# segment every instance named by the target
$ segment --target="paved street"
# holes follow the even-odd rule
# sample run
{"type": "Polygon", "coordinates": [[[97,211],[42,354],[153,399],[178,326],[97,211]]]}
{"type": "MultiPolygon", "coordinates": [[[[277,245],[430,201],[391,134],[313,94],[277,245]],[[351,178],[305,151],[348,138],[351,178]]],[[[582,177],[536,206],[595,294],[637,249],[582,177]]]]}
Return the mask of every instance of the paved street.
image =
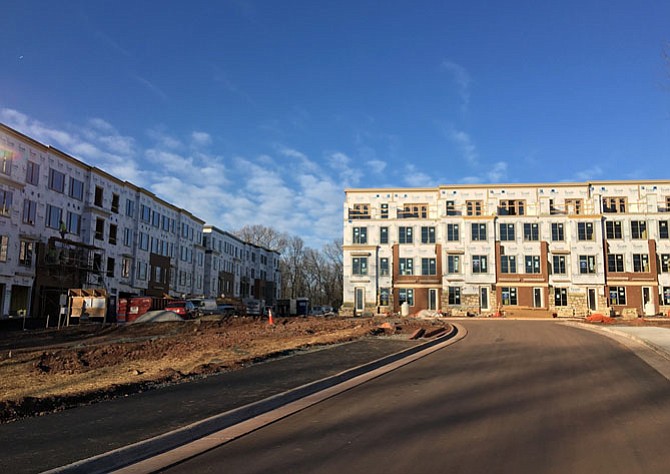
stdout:
{"type": "Polygon", "coordinates": [[[618,342],[588,331],[549,322],[509,321],[463,321],[469,332],[466,339],[420,360],[168,470],[167,472],[219,472],[254,473],[258,472],[327,473],[357,472],[378,473],[435,472],[466,473],[666,473],[670,464],[670,383],[618,342]]]}

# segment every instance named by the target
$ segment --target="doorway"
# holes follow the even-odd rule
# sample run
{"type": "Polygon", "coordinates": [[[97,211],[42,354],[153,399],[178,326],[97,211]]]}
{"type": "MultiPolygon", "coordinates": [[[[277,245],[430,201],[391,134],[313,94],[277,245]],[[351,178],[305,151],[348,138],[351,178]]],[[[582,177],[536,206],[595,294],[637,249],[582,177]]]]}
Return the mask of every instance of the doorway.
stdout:
{"type": "Polygon", "coordinates": [[[597,306],[596,291],[594,288],[589,288],[587,294],[587,299],[588,309],[591,311],[595,311],[597,310],[597,306]]]}
{"type": "Polygon", "coordinates": [[[645,316],[653,316],[656,312],[654,303],[651,295],[652,295],[651,287],[642,287],[642,299],[643,311],[645,316]]]}
{"type": "Polygon", "coordinates": [[[483,311],[489,310],[489,289],[486,287],[481,287],[480,290],[480,310],[483,311]]]}
{"type": "Polygon", "coordinates": [[[542,308],[542,288],[533,288],[533,307],[538,308],[542,308]]]}
{"type": "Polygon", "coordinates": [[[355,317],[363,314],[365,306],[365,288],[355,288],[355,303],[354,301],[355,317]]]}
{"type": "Polygon", "coordinates": [[[438,290],[436,289],[429,289],[428,294],[428,310],[435,311],[437,310],[437,300],[438,290]]]}

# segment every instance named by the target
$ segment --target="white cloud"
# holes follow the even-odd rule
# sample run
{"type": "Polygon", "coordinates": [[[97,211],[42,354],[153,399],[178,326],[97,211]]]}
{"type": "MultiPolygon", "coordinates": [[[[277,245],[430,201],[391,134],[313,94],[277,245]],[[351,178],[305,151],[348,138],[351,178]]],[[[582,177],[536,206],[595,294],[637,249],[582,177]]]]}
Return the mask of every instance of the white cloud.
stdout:
{"type": "Polygon", "coordinates": [[[212,141],[211,137],[208,133],[204,132],[194,131],[191,135],[193,145],[198,146],[206,146],[210,145],[212,141]]]}
{"type": "Polygon", "coordinates": [[[412,187],[433,187],[439,185],[439,178],[434,177],[427,174],[423,172],[417,170],[415,166],[411,164],[407,164],[405,168],[404,179],[405,185],[412,187]]]}
{"type": "Polygon", "coordinates": [[[487,170],[486,175],[489,181],[493,183],[498,183],[507,180],[507,175],[508,163],[500,161],[493,164],[491,168],[487,170]]]}
{"type": "Polygon", "coordinates": [[[457,130],[451,127],[448,131],[448,136],[452,142],[456,144],[460,150],[463,157],[470,165],[476,165],[479,158],[476,146],[469,134],[463,131],[457,130]]]}
{"type": "Polygon", "coordinates": [[[375,173],[380,174],[386,169],[387,164],[385,161],[379,160],[371,160],[366,163],[371,170],[375,173]]]}
{"type": "Polygon", "coordinates": [[[576,172],[574,181],[586,181],[596,179],[603,175],[603,171],[601,167],[596,165],[589,168],[576,172]]]}
{"type": "Polygon", "coordinates": [[[458,88],[458,92],[461,99],[461,107],[463,111],[468,111],[470,100],[470,84],[471,82],[470,75],[464,67],[452,61],[447,60],[442,63],[442,67],[448,71],[451,75],[458,88]]]}

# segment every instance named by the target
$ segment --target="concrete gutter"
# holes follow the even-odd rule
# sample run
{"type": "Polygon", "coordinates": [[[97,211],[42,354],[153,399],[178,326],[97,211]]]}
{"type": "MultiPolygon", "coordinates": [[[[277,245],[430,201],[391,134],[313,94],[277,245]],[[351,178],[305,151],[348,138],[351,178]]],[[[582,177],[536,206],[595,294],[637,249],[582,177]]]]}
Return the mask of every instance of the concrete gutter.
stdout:
{"type": "Polygon", "coordinates": [[[360,384],[389,372],[463,339],[468,331],[460,325],[452,323],[451,331],[433,340],[334,375],[242,407],[211,417],[164,434],[77,462],[46,471],[45,474],[65,473],[70,474],[90,474],[111,472],[130,473],[153,472],[213,448],[352,388],[360,384]]]}

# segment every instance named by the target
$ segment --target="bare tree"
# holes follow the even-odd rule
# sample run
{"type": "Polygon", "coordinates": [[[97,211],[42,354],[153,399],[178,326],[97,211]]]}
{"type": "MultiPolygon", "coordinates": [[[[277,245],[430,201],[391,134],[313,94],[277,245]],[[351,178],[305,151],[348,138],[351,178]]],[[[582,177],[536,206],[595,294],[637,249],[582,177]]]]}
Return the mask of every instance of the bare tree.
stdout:
{"type": "Polygon", "coordinates": [[[232,233],[245,242],[260,246],[275,251],[282,252],[286,246],[290,237],[286,234],[278,231],[273,228],[257,224],[253,225],[246,225],[232,233]]]}

